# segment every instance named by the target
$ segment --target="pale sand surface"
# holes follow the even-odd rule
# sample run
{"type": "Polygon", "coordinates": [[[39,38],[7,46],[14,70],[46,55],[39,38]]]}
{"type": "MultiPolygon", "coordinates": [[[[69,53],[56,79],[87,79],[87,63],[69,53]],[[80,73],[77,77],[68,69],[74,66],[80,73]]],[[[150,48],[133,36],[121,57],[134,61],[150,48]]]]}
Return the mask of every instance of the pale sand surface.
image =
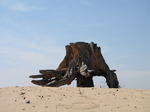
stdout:
{"type": "Polygon", "coordinates": [[[4,88],[0,88],[0,112],[150,112],[150,90],[143,90],[123,89],[119,89],[97,88],[63,88],[41,87],[6,87],[4,88]]]}

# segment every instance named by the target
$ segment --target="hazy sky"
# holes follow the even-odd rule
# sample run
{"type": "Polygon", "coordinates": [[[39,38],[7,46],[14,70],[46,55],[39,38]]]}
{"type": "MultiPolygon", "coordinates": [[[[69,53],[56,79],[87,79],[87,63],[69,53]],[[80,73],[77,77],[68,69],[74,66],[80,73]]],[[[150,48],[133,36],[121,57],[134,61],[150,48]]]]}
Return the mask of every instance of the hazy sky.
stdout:
{"type": "MultiPolygon", "coordinates": [[[[138,89],[150,89],[150,0],[0,0],[0,87],[15,86],[35,86],[30,82],[29,75],[38,74],[38,70],[43,69],[53,69],[57,68],[59,64],[63,59],[65,55],[65,45],[67,45],[71,42],[75,42],[80,41],[89,42],[93,41],[99,46],[101,47],[103,55],[107,63],[111,69],[116,69],[118,78],[120,82],[121,87],[125,88],[138,89]]],[[[94,78],[96,88],[97,87],[106,87],[104,78],[100,77],[94,78]]],[[[70,85],[75,87],[75,84],[70,85]]]]}

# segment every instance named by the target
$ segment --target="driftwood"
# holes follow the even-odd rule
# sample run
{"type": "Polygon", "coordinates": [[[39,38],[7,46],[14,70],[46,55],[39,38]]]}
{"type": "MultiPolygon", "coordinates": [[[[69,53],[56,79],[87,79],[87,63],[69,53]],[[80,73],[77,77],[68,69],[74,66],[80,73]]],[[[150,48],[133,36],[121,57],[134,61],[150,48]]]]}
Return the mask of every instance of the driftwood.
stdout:
{"type": "Polygon", "coordinates": [[[40,75],[31,75],[30,78],[42,78],[42,80],[32,80],[32,83],[37,85],[44,86],[57,87],[68,84],[71,84],[72,81],[76,79],[77,81],[77,87],[94,87],[93,81],[93,77],[96,76],[102,76],[106,78],[106,81],[109,88],[117,88],[119,87],[119,83],[117,77],[115,73],[116,70],[110,70],[108,65],[106,63],[102,55],[100,47],[97,47],[97,44],[93,43],[94,42],[88,43],[82,42],[78,42],[76,43],[70,43],[70,45],[67,45],[66,48],[66,55],[64,59],[60,64],[56,70],[40,70],[40,75]]]}

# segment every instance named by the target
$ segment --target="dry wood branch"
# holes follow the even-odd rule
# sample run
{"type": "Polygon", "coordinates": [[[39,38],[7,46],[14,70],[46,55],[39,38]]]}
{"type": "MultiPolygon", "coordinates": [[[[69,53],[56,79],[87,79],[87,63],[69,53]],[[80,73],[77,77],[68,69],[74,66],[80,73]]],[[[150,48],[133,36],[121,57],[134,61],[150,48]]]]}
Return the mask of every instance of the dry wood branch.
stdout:
{"type": "Polygon", "coordinates": [[[72,81],[76,78],[77,72],[75,70],[76,68],[74,64],[72,63],[74,62],[71,62],[68,69],[66,73],[62,78],[63,79],[57,80],[59,81],[54,81],[47,84],[46,85],[46,86],[57,87],[67,84],[69,84],[67,85],[71,84],[72,81]]]}

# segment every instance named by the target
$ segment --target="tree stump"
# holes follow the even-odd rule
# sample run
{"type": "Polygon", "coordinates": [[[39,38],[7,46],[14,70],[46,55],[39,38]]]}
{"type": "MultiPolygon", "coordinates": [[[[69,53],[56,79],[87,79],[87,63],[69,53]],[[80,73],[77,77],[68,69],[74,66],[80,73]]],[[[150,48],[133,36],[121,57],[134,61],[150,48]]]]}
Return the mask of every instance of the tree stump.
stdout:
{"type": "Polygon", "coordinates": [[[81,42],[77,42],[75,43],[70,43],[70,45],[67,45],[66,48],[66,55],[63,60],[60,64],[56,70],[42,70],[38,71],[42,74],[38,75],[31,75],[30,78],[42,78],[42,80],[32,80],[32,84],[33,83],[37,85],[44,86],[57,87],[68,84],[72,84],[71,83],[75,78],[77,81],[77,87],[94,87],[93,81],[93,77],[96,76],[102,76],[106,78],[106,81],[109,88],[119,88],[119,83],[117,77],[117,76],[115,73],[116,70],[110,70],[103,57],[101,52],[101,48],[96,46],[98,45],[92,42],[90,43],[81,42]]]}

